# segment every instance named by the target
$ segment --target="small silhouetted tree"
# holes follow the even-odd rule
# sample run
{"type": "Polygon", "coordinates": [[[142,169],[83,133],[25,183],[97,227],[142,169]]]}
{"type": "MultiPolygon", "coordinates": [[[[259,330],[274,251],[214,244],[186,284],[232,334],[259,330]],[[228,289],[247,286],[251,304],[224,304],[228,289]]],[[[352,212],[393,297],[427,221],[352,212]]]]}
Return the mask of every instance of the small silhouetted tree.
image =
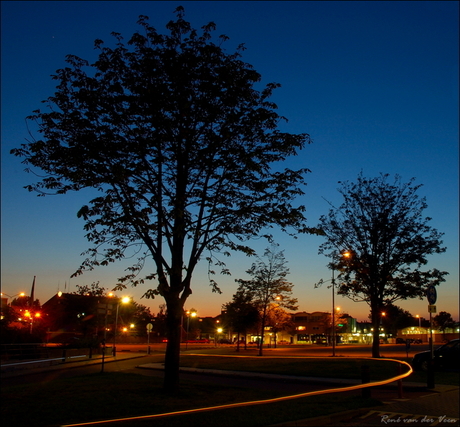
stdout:
{"type": "Polygon", "coordinates": [[[227,322],[232,331],[237,334],[237,344],[236,351],[239,351],[240,343],[240,336],[243,335],[245,339],[244,341],[245,349],[247,344],[246,339],[247,331],[255,326],[259,320],[259,312],[257,306],[253,303],[251,294],[240,289],[233,295],[232,301],[223,305],[223,310],[227,322]]]}
{"type": "MultiPolygon", "coordinates": [[[[141,29],[125,44],[120,33],[113,33],[117,45],[113,48],[105,47],[102,40],[96,40],[95,47],[100,54],[94,63],[73,55],[67,55],[68,66],[57,71],[53,78],[58,83],[56,93],[46,100],[47,111],[36,110],[28,119],[35,123],[42,138],[33,139],[11,153],[24,158],[24,163],[44,171],[45,177],[27,188],[40,194],[64,194],[85,189],[98,190],[97,196],[79,210],[78,216],[85,221],[86,236],[92,246],[76,274],[138,254],[137,261],[118,282],[117,289],[144,284],[148,280],[155,280],[157,285],[146,290],[145,297],[162,296],[166,302],[168,339],[165,357],[164,389],[175,393],[179,386],[180,326],[184,303],[192,292],[192,276],[198,262],[203,258],[227,272],[225,265],[216,255],[240,251],[248,255],[255,254],[247,241],[255,237],[267,236],[266,230],[274,225],[295,235],[306,231],[303,206],[293,206],[293,200],[303,193],[305,169],[293,170],[284,167],[283,162],[310,142],[308,135],[281,132],[277,126],[284,118],[276,113],[277,106],[268,100],[278,84],[259,85],[261,75],[241,59],[242,45],[233,53],[227,53],[222,46],[228,37],[222,36],[215,43],[211,38],[216,25],[210,22],[197,32],[184,18],[184,9],[180,6],[176,11],[177,19],[167,24],[168,35],[160,34],[143,15],[139,20],[141,29]],[[140,273],[148,259],[153,261],[154,269],[142,277],[140,273]]],[[[212,291],[220,292],[217,283],[211,279],[212,291]]]]}
{"type": "Polygon", "coordinates": [[[157,314],[151,319],[153,326],[153,333],[157,340],[159,341],[163,339],[167,336],[166,321],[166,304],[159,304],[159,310],[157,314]]]}
{"type": "Polygon", "coordinates": [[[259,355],[263,355],[263,348],[265,329],[268,314],[272,303],[276,303],[280,307],[290,310],[297,310],[297,299],[292,297],[293,284],[285,280],[290,270],[286,267],[287,262],[284,257],[284,251],[279,251],[276,244],[272,244],[264,253],[265,262],[261,257],[245,272],[252,277],[248,280],[240,279],[235,279],[239,286],[239,290],[248,293],[251,297],[252,302],[256,304],[260,313],[260,335],[261,339],[259,347],[259,355]]]}
{"type": "Polygon", "coordinates": [[[106,296],[106,290],[105,288],[100,286],[98,282],[93,282],[90,286],[86,285],[76,285],[77,290],[72,293],[79,295],[83,295],[94,296],[99,297],[106,296]]]}
{"type": "Polygon", "coordinates": [[[396,176],[393,183],[389,182],[389,174],[383,174],[375,178],[367,179],[361,173],[355,183],[343,182],[339,191],[343,198],[343,203],[338,207],[333,206],[328,215],[321,216],[319,225],[326,237],[326,241],[320,246],[319,253],[324,254],[332,259],[330,267],[340,272],[338,279],[338,293],[346,296],[355,301],[364,301],[370,306],[373,329],[372,357],[379,357],[379,327],[384,306],[400,299],[423,298],[429,285],[439,286],[447,272],[436,270],[421,270],[429,255],[446,252],[441,240],[442,233],[428,225],[431,218],[422,216],[427,206],[425,198],[420,198],[417,193],[421,185],[414,185],[414,179],[402,184],[400,176],[396,176]]]}
{"type": "Polygon", "coordinates": [[[267,315],[266,326],[270,327],[271,331],[274,335],[274,347],[277,348],[277,336],[278,332],[292,329],[294,323],[292,319],[292,315],[282,308],[281,308],[277,302],[270,304],[269,310],[267,310],[267,315]]]}
{"type": "Polygon", "coordinates": [[[433,321],[434,323],[443,334],[445,334],[446,329],[454,328],[456,324],[450,313],[444,311],[440,311],[435,317],[434,315],[433,321]]]}
{"type": "MultiPolygon", "coordinates": [[[[405,310],[400,307],[393,304],[386,304],[382,309],[381,323],[387,333],[397,337],[397,331],[413,325],[416,320],[411,313],[405,310]]],[[[417,323],[418,326],[418,320],[417,323]]]]}
{"type": "Polygon", "coordinates": [[[146,335],[146,325],[151,322],[153,316],[149,308],[132,300],[129,304],[120,304],[119,309],[119,325],[127,327],[134,323],[135,328],[133,332],[138,336],[142,336],[146,335]]]}
{"type": "MultiPolygon", "coordinates": [[[[21,295],[16,298],[13,298],[10,305],[16,308],[21,309],[27,310],[26,309],[30,308],[30,297],[21,295]]],[[[37,300],[33,302],[35,307],[38,303],[38,307],[40,307],[39,301],[37,300]]]]}

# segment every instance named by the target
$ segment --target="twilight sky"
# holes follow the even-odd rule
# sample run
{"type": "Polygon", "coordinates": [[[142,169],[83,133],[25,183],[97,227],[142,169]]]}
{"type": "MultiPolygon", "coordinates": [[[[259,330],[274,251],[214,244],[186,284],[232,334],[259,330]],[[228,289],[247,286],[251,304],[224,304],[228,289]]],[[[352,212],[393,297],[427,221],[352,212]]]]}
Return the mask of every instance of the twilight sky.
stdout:
{"type": "MultiPolygon", "coordinates": [[[[242,58],[262,74],[263,83],[278,82],[283,86],[276,90],[272,99],[289,121],[282,129],[294,133],[308,132],[314,140],[288,166],[294,168],[307,167],[313,172],[307,175],[306,194],[298,201],[307,207],[308,226],[316,226],[320,215],[327,213],[329,206],[325,199],[339,204],[338,181],[355,181],[361,169],[366,177],[375,177],[381,173],[400,174],[406,183],[414,176],[429,204],[425,215],[433,218],[430,224],[445,234],[446,253],[430,257],[428,267],[449,271],[447,281],[438,288],[437,310],[449,312],[459,320],[459,254],[458,145],[459,90],[458,1],[362,1],[358,2],[300,1],[60,1],[1,1],[1,116],[2,165],[1,268],[2,292],[12,296],[22,291],[30,293],[33,277],[37,276],[35,295],[44,304],[57,290],[74,292],[77,285],[89,285],[94,281],[111,290],[128,264],[113,264],[69,280],[83,258],[79,255],[90,246],[84,238],[83,223],[76,215],[77,210],[88,201],[84,194],[73,193],[62,196],[37,197],[21,187],[35,180],[9,151],[23,143],[29,135],[24,118],[41,105],[41,101],[54,94],[55,83],[49,76],[65,65],[65,55],[73,54],[92,61],[97,57],[92,44],[98,37],[113,47],[112,31],[120,32],[126,40],[140,28],[136,23],[139,15],[149,15],[151,24],[163,33],[178,4],[185,7],[186,17],[196,29],[213,20],[217,25],[216,35],[225,34],[231,38],[225,46],[230,53],[242,42],[247,48],[242,58]]],[[[276,232],[276,241],[285,254],[300,311],[331,311],[331,291],[326,285],[316,290],[313,283],[330,278],[326,258],[317,254],[323,238],[303,235],[297,241],[276,232]]],[[[233,276],[216,276],[223,294],[211,293],[204,262],[196,271],[187,308],[196,308],[201,316],[215,316],[236,291],[235,278],[244,278],[253,260],[237,254],[226,260],[233,276]]],[[[365,303],[355,303],[346,298],[336,296],[336,306],[359,320],[367,320],[369,309],[365,303]]],[[[404,309],[428,319],[427,300],[416,299],[395,302],[404,309]]],[[[157,313],[162,299],[148,300],[140,298],[147,288],[130,288],[125,292],[157,313]]],[[[268,244],[257,240],[253,245],[261,255],[268,244]]]]}

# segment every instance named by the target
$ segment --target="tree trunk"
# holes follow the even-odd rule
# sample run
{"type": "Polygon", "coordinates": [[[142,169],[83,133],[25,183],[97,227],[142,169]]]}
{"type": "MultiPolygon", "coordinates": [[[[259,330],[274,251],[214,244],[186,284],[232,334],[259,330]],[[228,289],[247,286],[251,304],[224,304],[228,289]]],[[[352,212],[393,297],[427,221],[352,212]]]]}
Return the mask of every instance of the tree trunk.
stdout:
{"type": "Polygon", "coordinates": [[[167,314],[166,318],[168,337],[165,355],[165,360],[164,381],[163,388],[167,393],[174,394],[179,391],[179,378],[180,356],[181,330],[181,318],[183,314],[182,306],[178,300],[174,301],[167,301],[167,314]]]}
{"type": "Polygon", "coordinates": [[[380,342],[379,343],[380,337],[379,339],[380,327],[380,308],[377,306],[371,308],[371,312],[373,332],[372,353],[372,357],[376,358],[380,358],[379,346],[380,342]]]}
{"type": "Polygon", "coordinates": [[[258,355],[261,356],[263,355],[264,334],[265,326],[265,311],[262,319],[261,332],[259,347],[259,351],[258,355]]]}

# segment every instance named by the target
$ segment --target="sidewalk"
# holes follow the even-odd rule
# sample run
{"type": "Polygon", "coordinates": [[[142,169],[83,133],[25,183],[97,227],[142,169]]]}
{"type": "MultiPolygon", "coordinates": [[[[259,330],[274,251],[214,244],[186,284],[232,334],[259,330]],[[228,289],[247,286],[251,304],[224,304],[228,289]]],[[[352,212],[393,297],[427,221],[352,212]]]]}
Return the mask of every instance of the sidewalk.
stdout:
{"type": "MultiPolygon", "coordinates": [[[[69,369],[91,365],[102,365],[102,355],[96,355],[91,358],[87,357],[78,359],[68,359],[64,362],[62,362],[62,358],[50,361],[42,360],[34,361],[23,363],[4,363],[0,364],[0,378],[11,378],[28,374],[49,372],[61,369],[69,369]]],[[[131,359],[145,357],[146,353],[117,352],[117,356],[108,355],[104,356],[104,364],[118,361],[126,359],[131,359]]]]}
{"type": "Polygon", "coordinates": [[[438,387],[432,392],[427,391],[425,395],[410,399],[397,399],[382,406],[371,408],[366,408],[339,413],[326,416],[276,424],[276,427],[297,427],[342,426],[347,427],[396,425],[394,426],[413,425],[435,426],[440,425],[460,426],[459,415],[459,388],[455,386],[449,389],[448,386],[438,387]]]}

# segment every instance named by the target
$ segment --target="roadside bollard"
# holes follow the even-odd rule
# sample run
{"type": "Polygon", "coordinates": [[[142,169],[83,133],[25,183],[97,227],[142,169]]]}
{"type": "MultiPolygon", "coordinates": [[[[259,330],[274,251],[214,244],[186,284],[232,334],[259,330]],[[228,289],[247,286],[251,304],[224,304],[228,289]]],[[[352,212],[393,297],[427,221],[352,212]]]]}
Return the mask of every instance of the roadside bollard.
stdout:
{"type": "MultiPolygon", "coordinates": [[[[361,374],[362,384],[365,384],[370,382],[370,369],[368,365],[363,365],[361,368],[361,374]]],[[[370,387],[366,387],[362,389],[362,397],[365,398],[370,398],[371,396],[371,392],[370,387]]]]}
{"type": "Polygon", "coordinates": [[[435,364],[434,359],[431,358],[428,362],[427,371],[427,387],[428,389],[432,389],[435,388],[435,364]]]}
{"type": "Polygon", "coordinates": [[[101,370],[101,373],[105,372],[104,371],[105,355],[106,347],[105,340],[102,340],[101,344],[102,352],[101,370]]]}

